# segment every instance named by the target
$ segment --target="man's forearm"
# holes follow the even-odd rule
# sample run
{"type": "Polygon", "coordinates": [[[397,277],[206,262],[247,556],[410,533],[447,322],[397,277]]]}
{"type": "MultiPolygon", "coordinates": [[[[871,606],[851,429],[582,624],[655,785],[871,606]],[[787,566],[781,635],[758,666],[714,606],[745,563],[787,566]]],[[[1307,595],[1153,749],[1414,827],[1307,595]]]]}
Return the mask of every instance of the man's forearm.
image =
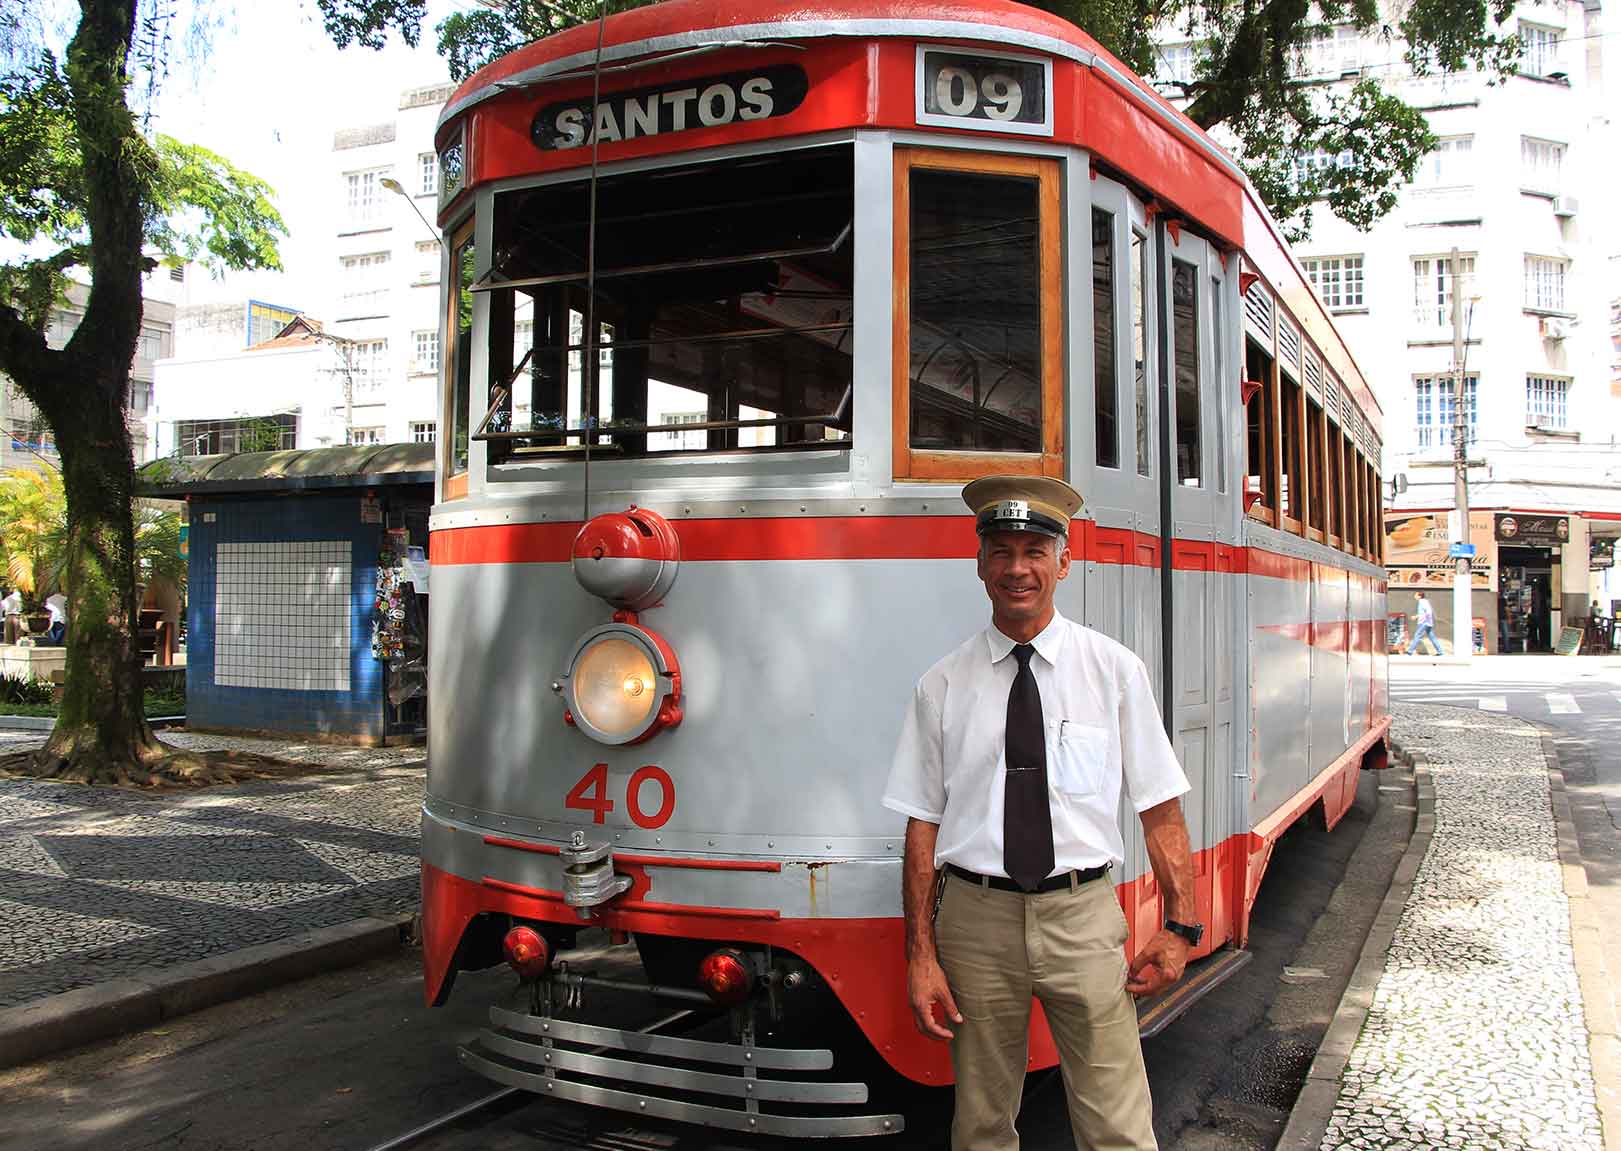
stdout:
{"type": "Polygon", "coordinates": [[[1179,800],[1173,799],[1144,811],[1140,816],[1152,869],[1163,897],[1165,915],[1169,919],[1185,923],[1193,922],[1197,915],[1197,904],[1194,892],[1189,838],[1179,800]]]}
{"type": "Polygon", "coordinates": [[[905,943],[907,960],[935,957],[935,948],[931,902],[935,877],[934,851],[938,830],[937,825],[913,818],[908,820],[903,863],[903,905],[905,920],[905,943]]]}

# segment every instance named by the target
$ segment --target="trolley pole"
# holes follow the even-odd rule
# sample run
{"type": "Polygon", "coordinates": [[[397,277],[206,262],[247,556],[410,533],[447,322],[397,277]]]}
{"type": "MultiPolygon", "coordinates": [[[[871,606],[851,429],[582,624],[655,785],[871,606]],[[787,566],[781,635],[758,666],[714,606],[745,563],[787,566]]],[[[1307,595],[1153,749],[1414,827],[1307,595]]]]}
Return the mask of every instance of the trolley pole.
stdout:
{"type": "MultiPolygon", "coordinates": [[[[1455,516],[1452,539],[1466,545],[1470,542],[1468,479],[1468,427],[1466,403],[1465,346],[1463,323],[1463,282],[1460,274],[1460,251],[1455,246],[1450,254],[1451,298],[1451,316],[1454,358],[1453,367],[1453,445],[1455,516]]],[[[1455,561],[1453,605],[1453,642],[1455,656],[1473,656],[1471,559],[1460,555],[1455,561]]]]}

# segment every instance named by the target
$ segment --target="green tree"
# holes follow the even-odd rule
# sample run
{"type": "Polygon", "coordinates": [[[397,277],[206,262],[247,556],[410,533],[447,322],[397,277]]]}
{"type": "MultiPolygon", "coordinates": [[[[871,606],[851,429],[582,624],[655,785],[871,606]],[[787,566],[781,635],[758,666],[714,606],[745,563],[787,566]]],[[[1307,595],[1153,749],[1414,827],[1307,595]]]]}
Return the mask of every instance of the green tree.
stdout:
{"type": "MultiPolygon", "coordinates": [[[[1314,38],[1347,22],[1365,34],[1395,39],[1404,45],[1406,63],[1418,74],[1478,68],[1500,77],[1515,70],[1519,40],[1498,30],[1513,14],[1512,0],[1412,0],[1380,6],[1377,0],[1033,0],[1033,4],[1074,22],[1141,75],[1153,77],[1158,62],[1154,31],[1183,33],[1198,45],[1193,76],[1171,90],[1191,119],[1206,131],[1220,126],[1236,145],[1236,157],[1274,214],[1296,240],[1309,231],[1314,203],[1321,202],[1357,228],[1368,229],[1394,207],[1401,186],[1412,178],[1418,162],[1436,144],[1423,115],[1370,77],[1348,86],[1302,79],[1298,63],[1314,38]],[[1354,162],[1298,166],[1295,160],[1312,155],[1338,157],[1348,152],[1354,162]]],[[[597,14],[593,0],[508,0],[503,4],[454,13],[437,25],[439,50],[459,80],[503,53],[597,14]]],[[[610,0],[610,13],[639,6],[649,0],[610,0]]]]}
{"type": "MultiPolygon", "coordinates": [[[[265,184],[208,150],[142,130],[130,99],[152,91],[164,72],[158,11],[142,0],[79,0],[77,24],[63,54],[51,50],[49,32],[65,10],[53,0],[12,0],[0,23],[0,230],[22,254],[0,264],[0,367],[35,405],[55,432],[66,496],[65,580],[70,607],[65,686],[59,720],[47,745],[28,764],[39,775],[89,780],[147,782],[161,777],[198,778],[209,766],[157,742],[142,713],[140,658],[136,641],[134,472],[125,405],[142,312],[141,277],[161,261],[201,260],[220,268],[278,268],[277,241],[285,231],[265,184]],[[89,281],[83,322],[61,350],[48,347],[43,328],[70,272],[89,281]]],[[[419,0],[317,0],[329,31],[338,42],[380,45],[391,20],[412,44],[425,9],[419,0]]],[[[198,0],[195,14],[206,24],[211,4],[198,0]]]]}
{"type": "Polygon", "coordinates": [[[66,499],[59,475],[49,468],[8,470],[0,478],[0,552],[4,561],[4,580],[22,594],[26,610],[39,611],[44,599],[61,588],[67,531],[66,499]]]}

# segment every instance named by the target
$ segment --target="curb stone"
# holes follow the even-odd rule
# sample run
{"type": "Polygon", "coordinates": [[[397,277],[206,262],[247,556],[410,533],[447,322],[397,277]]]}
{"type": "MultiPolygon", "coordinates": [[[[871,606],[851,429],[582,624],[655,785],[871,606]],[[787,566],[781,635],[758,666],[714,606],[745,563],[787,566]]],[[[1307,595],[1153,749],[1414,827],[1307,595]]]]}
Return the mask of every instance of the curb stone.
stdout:
{"type": "Polygon", "coordinates": [[[1432,779],[1422,754],[1404,753],[1413,765],[1417,795],[1417,816],[1413,834],[1392,878],[1391,884],[1371,925],[1357,963],[1276,1146],[1276,1151],[1318,1151],[1337,1102],[1342,1074],[1367,1017],[1397,925],[1409,899],[1416,876],[1428,849],[1435,829],[1435,799],[1432,779]]]}
{"type": "Polygon", "coordinates": [[[81,988],[0,1010],[0,1069],[30,1062],[61,1051],[150,1026],[175,1017],[319,973],[349,967],[397,949],[406,940],[413,916],[361,918],[227,953],[81,988]]]}
{"type": "Polygon", "coordinates": [[[1558,853],[1569,909],[1572,951],[1588,1034],[1594,1093],[1600,1116],[1605,1151],[1621,1151],[1621,1037],[1610,976],[1605,965],[1597,915],[1589,899],[1587,878],[1563,773],[1558,764],[1553,737],[1545,731],[1539,737],[1549,779],[1558,853]]]}

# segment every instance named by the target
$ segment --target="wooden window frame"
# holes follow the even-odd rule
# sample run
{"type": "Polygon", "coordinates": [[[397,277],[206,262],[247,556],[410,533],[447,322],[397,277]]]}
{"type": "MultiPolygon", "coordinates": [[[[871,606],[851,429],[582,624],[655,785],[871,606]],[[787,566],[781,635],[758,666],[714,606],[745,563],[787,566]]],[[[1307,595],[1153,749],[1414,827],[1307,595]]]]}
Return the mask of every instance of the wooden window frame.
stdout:
{"type": "MultiPolygon", "coordinates": [[[[1268,486],[1276,501],[1281,490],[1279,484],[1278,399],[1275,356],[1258,341],[1253,341],[1255,350],[1265,357],[1268,366],[1261,379],[1253,381],[1260,386],[1249,402],[1261,404],[1259,417],[1262,443],[1258,474],[1262,476],[1262,489],[1260,497],[1248,511],[1248,517],[1270,525],[1277,525],[1278,509],[1267,501],[1268,486]]],[[[1251,462],[1248,457],[1249,437],[1249,404],[1242,405],[1245,428],[1245,464],[1244,487],[1240,494],[1241,500],[1246,492],[1251,462]]],[[[1242,367],[1245,379],[1249,381],[1249,355],[1251,338],[1246,331],[1242,337],[1244,352],[1242,367]]]]}
{"type": "Polygon", "coordinates": [[[1326,472],[1328,464],[1326,438],[1326,414],[1320,402],[1306,395],[1303,400],[1306,422],[1303,451],[1307,476],[1306,536],[1319,543],[1327,543],[1331,527],[1328,515],[1328,484],[1326,472]],[[1317,467],[1313,469],[1313,443],[1317,448],[1317,467]],[[1311,523],[1314,516],[1322,520],[1322,527],[1318,528],[1311,523]],[[1314,406],[1317,414],[1311,414],[1314,406]]]}
{"type": "MultiPolygon", "coordinates": [[[[471,411],[462,414],[469,426],[469,460],[467,469],[453,473],[455,448],[455,372],[459,349],[458,313],[460,292],[457,263],[457,253],[463,245],[474,239],[475,220],[470,217],[451,234],[448,247],[449,265],[444,311],[446,338],[443,342],[445,354],[441,358],[441,387],[445,419],[440,420],[441,426],[447,428],[449,434],[440,437],[440,462],[444,478],[441,499],[446,501],[464,498],[468,493],[471,468],[471,411]]],[[[472,382],[469,378],[469,404],[472,393],[472,382]]],[[[469,357],[469,373],[471,378],[471,357],[469,357]]]]}
{"type": "Polygon", "coordinates": [[[1281,529],[1296,535],[1304,536],[1307,511],[1307,494],[1304,487],[1303,447],[1305,420],[1305,389],[1298,381],[1291,381],[1292,386],[1296,388],[1299,400],[1294,416],[1295,432],[1293,461],[1285,460],[1286,441],[1283,436],[1283,374],[1280,362],[1275,358],[1272,367],[1272,386],[1276,389],[1277,401],[1278,450],[1276,454],[1278,475],[1279,513],[1279,525],[1281,529]],[[1291,479],[1287,490],[1296,496],[1301,517],[1297,518],[1289,514],[1284,483],[1286,475],[1291,479]],[[1291,461],[1294,465],[1293,472],[1288,465],[1291,461]]]}
{"type": "Polygon", "coordinates": [[[1064,476],[1065,416],[1063,249],[1061,160],[1054,158],[898,146],[894,151],[894,266],[892,397],[892,459],[894,480],[902,482],[964,481],[991,474],[1064,476]],[[1032,178],[1038,183],[1041,319],[1042,449],[1040,453],[918,450],[910,447],[910,174],[914,168],[1032,178]]]}

